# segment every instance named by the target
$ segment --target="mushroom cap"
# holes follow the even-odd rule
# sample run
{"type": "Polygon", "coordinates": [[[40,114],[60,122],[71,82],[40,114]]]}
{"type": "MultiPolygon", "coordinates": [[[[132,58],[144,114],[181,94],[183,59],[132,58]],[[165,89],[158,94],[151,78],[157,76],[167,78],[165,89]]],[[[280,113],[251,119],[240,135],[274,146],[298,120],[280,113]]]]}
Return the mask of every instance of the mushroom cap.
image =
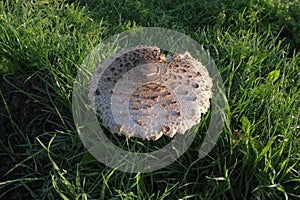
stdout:
{"type": "Polygon", "coordinates": [[[116,133],[129,137],[139,137],[151,140],[156,140],[163,135],[173,137],[176,133],[183,134],[193,126],[200,123],[201,119],[201,115],[207,112],[210,106],[209,100],[212,96],[211,88],[213,83],[205,66],[191,56],[189,52],[177,53],[167,57],[161,53],[159,48],[154,46],[141,46],[119,52],[105,61],[100,63],[100,65],[93,75],[90,86],[89,98],[92,103],[92,107],[95,113],[99,115],[105,125],[109,128],[112,133],[116,133]]]}

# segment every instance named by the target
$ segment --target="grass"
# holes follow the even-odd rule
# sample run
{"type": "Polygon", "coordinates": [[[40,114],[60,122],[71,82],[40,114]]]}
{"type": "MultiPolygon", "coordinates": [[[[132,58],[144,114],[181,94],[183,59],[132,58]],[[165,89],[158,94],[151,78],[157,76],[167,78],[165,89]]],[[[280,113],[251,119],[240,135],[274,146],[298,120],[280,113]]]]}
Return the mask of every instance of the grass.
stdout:
{"type": "MultiPolygon", "coordinates": [[[[265,0],[244,2],[240,0],[228,1],[138,1],[93,1],[89,0],[75,1],[52,0],[46,1],[20,1],[0,2],[0,72],[4,75],[3,83],[10,85],[15,95],[23,94],[42,107],[43,114],[36,116],[22,127],[18,124],[18,119],[10,112],[13,108],[3,92],[0,93],[11,127],[11,133],[1,133],[1,155],[15,161],[12,167],[3,173],[0,185],[0,200],[13,196],[25,199],[206,199],[300,199],[300,119],[300,79],[299,75],[300,61],[300,25],[299,21],[300,5],[296,0],[286,1],[265,0]],[[85,149],[76,132],[71,113],[71,99],[73,83],[77,70],[87,54],[101,41],[121,31],[148,26],[155,26],[173,29],[189,35],[209,50],[221,73],[225,85],[228,102],[226,125],[217,144],[207,157],[198,160],[198,152],[204,135],[199,133],[188,151],[175,162],[164,168],[154,172],[133,174],[121,172],[107,167],[93,158],[85,149]],[[37,93],[29,92],[17,85],[17,80],[25,82],[35,78],[43,85],[35,88],[37,93]],[[38,125],[41,129],[32,137],[33,127],[38,125]],[[45,119],[42,123],[38,119],[45,119]]],[[[202,123],[199,129],[206,130],[206,123],[202,123]]]]}

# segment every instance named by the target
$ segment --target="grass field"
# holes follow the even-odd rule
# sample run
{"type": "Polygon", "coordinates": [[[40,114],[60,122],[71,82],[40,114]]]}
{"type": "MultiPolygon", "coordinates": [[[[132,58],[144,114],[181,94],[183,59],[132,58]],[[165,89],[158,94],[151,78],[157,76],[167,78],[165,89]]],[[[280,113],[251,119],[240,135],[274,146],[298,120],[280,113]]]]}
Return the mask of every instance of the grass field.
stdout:
{"type": "MultiPolygon", "coordinates": [[[[300,4],[298,0],[283,1],[277,0],[221,0],[163,1],[111,0],[95,1],[89,0],[75,1],[53,0],[29,1],[12,0],[0,2],[0,161],[0,199],[248,199],[300,199],[300,19],[300,4]],[[209,51],[221,73],[225,86],[228,102],[226,124],[217,144],[207,157],[198,160],[198,153],[203,134],[199,132],[187,152],[171,165],[154,172],[131,174],[109,168],[92,157],[83,146],[75,127],[72,116],[72,88],[77,71],[85,58],[97,44],[115,34],[140,27],[154,27],[168,28],[186,34],[204,46],[209,51]]],[[[208,122],[205,119],[199,128],[204,131],[208,122]]]]}

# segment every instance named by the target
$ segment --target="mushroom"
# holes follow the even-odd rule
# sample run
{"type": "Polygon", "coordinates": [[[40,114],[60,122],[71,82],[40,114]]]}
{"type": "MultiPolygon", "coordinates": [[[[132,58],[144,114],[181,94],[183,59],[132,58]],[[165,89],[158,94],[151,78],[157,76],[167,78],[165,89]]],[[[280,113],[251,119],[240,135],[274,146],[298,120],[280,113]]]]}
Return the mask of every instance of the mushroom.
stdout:
{"type": "Polygon", "coordinates": [[[89,97],[92,103],[92,107],[95,113],[100,116],[103,123],[109,128],[112,133],[116,133],[129,137],[140,137],[149,140],[158,140],[163,134],[172,138],[176,133],[183,134],[193,126],[200,123],[201,119],[201,115],[206,113],[210,106],[210,99],[212,96],[212,81],[206,68],[197,60],[192,57],[189,52],[179,53],[175,53],[171,56],[167,56],[161,53],[159,48],[154,46],[142,46],[119,52],[105,61],[100,63],[100,65],[93,75],[90,86],[89,97]]]}

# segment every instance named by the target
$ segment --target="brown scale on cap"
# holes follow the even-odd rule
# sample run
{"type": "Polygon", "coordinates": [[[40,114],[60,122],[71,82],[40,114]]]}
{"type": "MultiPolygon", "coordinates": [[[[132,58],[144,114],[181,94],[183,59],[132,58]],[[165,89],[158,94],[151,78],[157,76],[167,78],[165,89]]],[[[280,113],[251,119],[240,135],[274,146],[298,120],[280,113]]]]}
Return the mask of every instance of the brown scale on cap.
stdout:
{"type": "Polygon", "coordinates": [[[102,63],[93,75],[91,83],[89,96],[94,110],[101,118],[104,123],[110,128],[111,132],[130,137],[139,137],[151,140],[156,140],[163,135],[173,137],[176,133],[183,134],[189,129],[201,121],[201,114],[206,113],[209,108],[210,104],[209,100],[212,96],[212,81],[206,68],[200,62],[195,59],[187,52],[181,54],[176,53],[167,60],[165,55],[161,53],[159,48],[150,46],[139,47],[120,52],[102,63]],[[126,75],[131,79],[124,83],[130,82],[129,87],[133,87],[127,90],[123,83],[117,86],[118,82],[122,79],[126,80],[126,75]],[[143,66],[140,71],[131,71],[138,68],[139,66],[143,66]],[[118,103],[112,104],[112,99],[118,103]]]}

